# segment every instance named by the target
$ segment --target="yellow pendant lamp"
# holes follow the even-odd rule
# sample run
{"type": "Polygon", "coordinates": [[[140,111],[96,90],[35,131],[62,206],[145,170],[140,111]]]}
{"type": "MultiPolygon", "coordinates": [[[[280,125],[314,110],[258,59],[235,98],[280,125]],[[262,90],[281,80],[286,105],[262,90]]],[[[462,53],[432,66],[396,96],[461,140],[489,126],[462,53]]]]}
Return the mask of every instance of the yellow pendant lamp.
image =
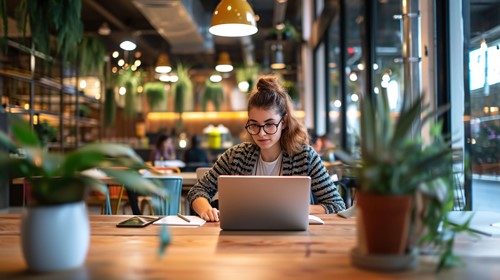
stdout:
{"type": "Polygon", "coordinates": [[[158,58],[157,63],[155,69],[156,72],[162,74],[169,73],[172,69],[170,65],[168,55],[165,53],[161,53],[158,58]]]}
{"type": "Polygon", "coordinates": [[[216,71],[221,72],[231,72],[233,69],[232,63],[231,62],[230,57],[228,52],[222,52],[219,54],[219,58],[216,67],[215,66],[216,71]]]}
{"type": "Polygon", "coordinates": [[[258,30],[256,26],[255,15],[253,10],[246,0],[221,0],[221,1],[216,8],[212,18],[211,26],[209,29],[210,33],[217,36],[232,37],[238,37],[247,36],[255,34],[258,30]]]}

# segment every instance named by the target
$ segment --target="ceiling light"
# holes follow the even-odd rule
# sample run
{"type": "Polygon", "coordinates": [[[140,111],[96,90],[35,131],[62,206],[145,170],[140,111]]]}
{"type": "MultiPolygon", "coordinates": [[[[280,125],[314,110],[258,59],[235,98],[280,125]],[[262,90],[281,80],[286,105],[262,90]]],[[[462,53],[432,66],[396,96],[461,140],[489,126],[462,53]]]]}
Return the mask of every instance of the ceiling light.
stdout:
{"type": "Polygon", "coordinates": [[[167,54],[168,53],[161,53],[158,58],[155,69],[155,72],[160,73],[169,73],[172,69],[169,62],[169,58],[167,54]]]}
{"type": "Polygon", "coordinates": [[[214,83],[221,82],[222,80],[222,76],[221,76],[217,74],[212,74],[214,75],[211,75],[209,79],[210,79],[210,81],[214,83]]]}
{"type": "Polygon", "coordinates": [[[131,40],[125,40],[121,43],[120,44],[120,48],[127,51],[131,51],[135,49],[137,45],[131,40]]]}
{"type": "Polygon", "coordinates": [[[280,44],[276,44],[278,45],[273,46],[274,54],[274,58],[273,62],[270,66],[271,68],[276,70],[283,69],[287,66],[286,65],[284,62],[284,58],[283,54],[282,47],[280,44]]]}
{"type": "Polygon", "coordinates": [[[111,31],[111,30],[107,22],[103,22],[101,26],[99,27],[98,32],[99,35],[106,36],[110,35],[111,31]]]}
{"type": "Polygon", "coordinates": [[[233,70],[233,67],[231,62],[230,57],[228,52],[222,52],[219,54],[219,58],[216,67],[215,66],[216,71],[223,72],[229,72],[233,70]]]}
{"type": "Polygon", "coordinates": [[[209,32],[214,35],[228,37],[241,37],[255,34],[258,30],[256,26],[255,15],[253,10],[246,0],[221,0],[221,1],[216,8],[212,17],[211,27],[209,28],[209,32]]]}

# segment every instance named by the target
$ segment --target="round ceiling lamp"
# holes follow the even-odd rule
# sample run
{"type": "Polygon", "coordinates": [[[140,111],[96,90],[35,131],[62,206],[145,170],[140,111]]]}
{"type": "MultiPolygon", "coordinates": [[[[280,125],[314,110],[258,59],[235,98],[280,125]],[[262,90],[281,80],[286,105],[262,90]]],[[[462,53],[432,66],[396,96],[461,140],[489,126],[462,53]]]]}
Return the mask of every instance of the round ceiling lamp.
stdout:
{"type": "Polygon", "coordinates": [[[127,51],[131,51],[136,49],[137,45],[131,40],[124,40],[124,41],[120,43],[120,48],[127,51]]]}
{"type": "Polygon", "coordinates": [[[216,8],[212,17],[211,27],[209,29],[210,33],[217,36],[230,37],[238,37],[247,36],[255,34],[258,30],[256,26],[255,15],[253,10],[246,0],[222,0],[216,8]]]}
{"type": "Polygon", "coordinates": [[[229,72],[233,70],[233,67],[231,62],[230,57],[228,52],[221,52],[219,55],[219,57],[215,70],[221,72],[229,72]]]}

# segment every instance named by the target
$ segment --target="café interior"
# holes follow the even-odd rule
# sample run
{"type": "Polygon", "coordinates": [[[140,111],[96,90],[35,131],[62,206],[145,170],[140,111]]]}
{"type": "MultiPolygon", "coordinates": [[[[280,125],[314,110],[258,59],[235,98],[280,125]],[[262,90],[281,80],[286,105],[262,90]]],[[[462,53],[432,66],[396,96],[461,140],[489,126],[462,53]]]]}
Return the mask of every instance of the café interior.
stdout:
{"type": "MultiPolygon", "coordinates": [[[[360,98],[387,94],[392,117],[396,119],[405,98],[415,99],[423,95],[433,108],[449,105],[449,111],[439,116],[442,133],[451,136],[450,144],[455,150],[453,165],[454,173],[453,210],[500,212],[500,92],[500,2],[496,0],[419,0],[305,0],[76,0],[67,2],[67,10],[80,9],[81,30],[66,29],[65,37],[51,29],[47,51],[36,48],[35,30],[24,32],[19,29],[19,8],[24,1],[2,1],[5,38],[0,56],[0,94],[4,111],[0,115],[0,129],[10,131],[6,113],[21,115],[36,131],[48,151],[65,154],[92,143],[109,142],[130,146],[146,163],[165,175],[180,176],[182,187],[178,191],[179,201],[170,206],[176,214],[195,215],[186,199],[187,191],[200,179],[197,169],[210,167],[227,149],[246,140],[247,101],[260,75],[276,75],[292,100],[296,117],[304,124],[328,172],[338,180],[349,177],[350,166],[338,157],[338,150],[354,156],[360,156],[360,98]],[[251,16],[236,29],[216,29],[216,11],[227,1],[236,8],[242,1],[249,7],[251,16]],[[168,135],[171,154],[160,159],[150,157],[162,135],[168,135]],[[82,39],[64,54],[57,44],[80,31],[82,39]],[[194,146],[207,157],[202,162],[191,162],[185,155],[194,146]],[[252,27],[247,34],[244,25],[252,27]]],[[[148,226],[141,231],[118,232],[114,225],[136,212],[132,209],[123,185],[109,186],[109,193],[87,199],[91,228],[90,252],[83,267],[48,275],[58,279],[131,278],[236,278],[266,279],[347,276],[381,279],[385,277],[467,279],[481,275],[483,279],[494,279],[500,271],[493,264],[500,260],[498,235],[470,248],[475,241],[465,240],[456,247],[467,267],[436,274],[425,264],[414,270],[392,274],[360,270],[350,264],[349,245],[355,241],[355,221],[325,215],[319,216],[326,222],[323,228],[310,227],[308,233],[322,238],[317,240],[305,234],[224,234],[216,224],[208,223],[195,233],[192,228],[169,229],[173,243],[162,260],[155,257],[159,227],[148,226]]],[[[11,178],[0,185],[0,229],[0,243],[19,243],[18,216],[27,206],[26,186],[21,178],[11,178]]],[[[0,276],[36,279],[39,275],[26,272],[18,246],[9,246],[0,256],[0,276]]],[[[142,215],[155,215],[150,199],[142,196],[136,203],[142,215]]],[[[345,188],[342,195],[347,207],[356,204],[354,183],[345,188]]],[[[28,21],[43,20],[48,13],[40,3],[38,19],[32,16],[28,21]]],[[[424,139],[430,139],[429,131],[424,129],[417,134],[424,139]]],[[[403,259],[397,258],[384,261],[397,263],[403,259]]]]}

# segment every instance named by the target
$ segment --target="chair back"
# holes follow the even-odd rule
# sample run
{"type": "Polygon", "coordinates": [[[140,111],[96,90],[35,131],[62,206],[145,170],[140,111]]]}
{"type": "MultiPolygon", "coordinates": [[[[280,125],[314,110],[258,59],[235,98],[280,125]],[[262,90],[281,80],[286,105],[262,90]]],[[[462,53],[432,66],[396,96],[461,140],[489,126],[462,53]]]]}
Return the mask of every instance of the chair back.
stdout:
{"type": "Polygon", "coordinates": [[[196,169],[196,171],[197,179],[199,180],[203,177],[205,173],[209,171],[212,168],[208,167],[200,167],[196,169]]]}
{"type": "Polygon", "coordinates": [[[162,187],[166,194],[161,196],[156,194],[152,194],[151,201],[155,215],[159,215],[163,216],[170,215],[176,215],[179,211],[181,198],[182,186],[182,177],[170,176],[147,176],[146,178],[153,180],[159,181],[162,187]]]}

